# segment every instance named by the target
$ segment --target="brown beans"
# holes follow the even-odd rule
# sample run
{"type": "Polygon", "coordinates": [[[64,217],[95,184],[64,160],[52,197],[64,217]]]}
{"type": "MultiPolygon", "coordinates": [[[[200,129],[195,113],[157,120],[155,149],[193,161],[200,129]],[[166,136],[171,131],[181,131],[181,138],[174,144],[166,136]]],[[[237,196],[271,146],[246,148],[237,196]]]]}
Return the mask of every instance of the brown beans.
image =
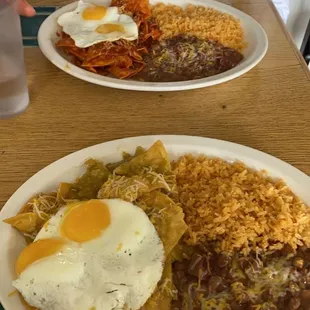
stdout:
{"type": "Polygon", "coordinates": [[[244,310],[246,309],[246,305],[240,304],[236,302],[232,302],[231,305],[231,309],[234,310],[244,310]]]}
{"type": "MultiPolygon", "coordinates": [[[[189,259],[181,262],[173,264],[175,286],[179,291],[179,302],[186,302],[186,296],[191,296],[193,304],[198,301],[214,299],[215,300],[222,298],[223,306],[225,310],[310,310],[310,263],[304,257],[304,251],[298,250],[295,257],[282,257],[273,254],[264,256],[250,255],[246,257],[236,254],[230,256],[223,253],[207,252],[207,249],[200,249],[189,259]],[[281,268],[290,268],[287,274],[285,283],[282,285],[273,284],[267,280],[272,278],[273,275],[272,271],[274,267],[278,267],[277,271],[282,272],[281,268]],[[259,287],[262,279],[265,280],[264,286],[257,289],[257,282],[259,287]],[[201,270],[206,272],[206,277],[202,278],[201,270]],[[279,258],[280,264],[275,264],[279,258]],[[291,282],[289,279],[295,279],[291,282]]],[[[286,251],[290,253],[290,247],[286,247],[286,251]]],[[[278,273],[276,273],[275,280],[277,280],[278,273]]],[[[286,274],[285,270],[282,274],[286,274]]]]}
{"type": "Polygon", "coordinates": [[[294,282],[291,282],[289,285],[289,291],[293,296],[298,295],[299,291],[300,293],[300,288],[298,284],[294,282]]]}
{"type": "Polygon", "coordinates": [[[264,301],[266,302],[273,299],[274,293],[275,293],[273,289],[271,288],[269,288],[265,290],[264,291],[261,296],[263,300],[264,301]]]}
{"type": "Polygon", "coordinates": [[[187,266],[188,265],[183,262],[182,263],[177,261],[177,263],[176,261],[173,265],[174,270],[181,270],[185,271],[187,268],[186,268],[187,266]]]}
{"type": "Polygon", "coordinates": [[[240,259],[239,260],[239,264],[242,269],[245,269],[249,267],[250,265],[248,258],[244,258],[244,257],[240,259]]]}
{"type": "Polygon", "coordinates": [[[218,258],[218,262],[217,263],[219,267],[224,267],[228,265],[230,261],[230,257],[226,256],[228,255],[220,254],[218,258]]]}
{"type": "Polygon", "coordinates": [[[209,292],[214,294],[215,293],[217,292],[222,285],[222,278],[218,276],[212,276],[209,281],[208,284],[209,292]]]}
{"type": "Polygon", "coordinates": [[[239,259],[240,268],[245,269],[251,268],[254,272],[260,269],[261,267],[259,261],[251,257],[247,257],[239,259]]]}
{"type": "Polygon", "coordinates": [[[208,274],[208,268],[207,268],[209,259],[207,255],[201,255],[197,253],[194,253],[188,267],[188,273],[200,279],[201,280],[205,280],[208,274]]]}
{"type": "Polygon", "coordinates": [[[310,289],[310,276],[306,275],[304,279],[304,283],[307,289],[310,289]]]}
{"type": "Polygon", "coordinates": [[[286,244],[282,249],[281,252],[281,256],[287,256],[289,254],[294,253],[294,251],[291,246],[290,246],[286,244]]]}
{"type": "Polygon", "coordinates": [[[256,303],[256,305],[252,305],[247,308],[247,310],[259,310],[257,309],[264,310],[277,310],[276,304],[275,306],[273,303],[269,302],[265,302],[265,303],[257,305],[256,303]]]}
{"type": "Polygon", "coordinates": [[[310,310],[310,290],[302,290],[299,296],[301,301],[301,304],[304,310],[310,310]]]}
{"type": "Polygon", "coordinates": [[[151,82],[170,82],[183,81],[203,78],[221,73],[231,69],[242,61],[243,55],[232,49],[224,46],[215,41],[211,41],[199,40],[196,36],[181,35],[159,42],[160,47],[156,46],[152,53],[143,58],[147,64],[144,69],[136,78],[151,82]]]}
{"type": "Polygon", "coordinates": [[[299,309],[300,305],[301,305],[301,301],[300,298],[296,297],[292,297],[288,305],[288,306],[287,310],[295,310],[299,309]]]}
{"type": "Polygon", "coordinates": [[[305,250],[303,254],[305,255],[303,255],[305,260],[308,262],[310,262],[310,249],[306,249],[308,250],[305,250]]]}

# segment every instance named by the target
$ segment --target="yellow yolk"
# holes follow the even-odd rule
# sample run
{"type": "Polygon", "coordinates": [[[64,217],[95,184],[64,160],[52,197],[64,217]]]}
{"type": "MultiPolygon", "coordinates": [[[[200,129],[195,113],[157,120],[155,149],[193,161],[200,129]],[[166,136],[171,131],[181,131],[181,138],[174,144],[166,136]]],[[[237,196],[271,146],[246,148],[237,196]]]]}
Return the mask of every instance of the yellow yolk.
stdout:
{"type": "Polygon", "coordinates": [[[30,265],[36,261],[57,253],[61,250],[65,243],[64,239],[58,238],[52,238],[48,239],[42,239],[32,243],[23,250],[19,256],[16,263],[16,272],[18,276],[30,265]]]}
{"type": "Polygon", "coordinates": [[[109,209],[106,204],[99,200],[89,200],[91,201],[76,204],[71,208],[69,210],[66,214],[61,225],[61,235],[73,241],[80,242],[86,242],[90,240],[94,239],[100,236],[101,232],[105,229],[110,225],[111,219],[109,209]]]}
{"type": "Polygon", "coordinates": [[[105,6],[92,6],[94,7],[89,7],[84,10],[82,14],[83,19],[86,20],[99,20],[103,18],[106,15],[107,9],[105,6]]]}
{"type": "Polygon", "coordinates": [[[99,25],[96,29],[96,32],[103,34],[106,34],[114,32],[120,32],[124,33],[125,31],[123,26],[118,24],[101,24],[103,25],[99,25]]]}

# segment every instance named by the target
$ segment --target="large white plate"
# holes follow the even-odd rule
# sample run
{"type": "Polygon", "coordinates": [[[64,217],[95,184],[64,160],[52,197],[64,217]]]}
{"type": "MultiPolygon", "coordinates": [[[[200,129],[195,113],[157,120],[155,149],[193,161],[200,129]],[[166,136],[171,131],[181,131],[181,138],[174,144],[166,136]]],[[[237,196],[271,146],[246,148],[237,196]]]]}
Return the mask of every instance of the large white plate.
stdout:
{"type": "Polygon", "coordinates": [[[23,237],[18,232],[2,222],[3,219],[13,216],[18,212],[20,208],[30,197],[39,192],[44,192],[57,189],[58,184],[62,181],[72,181],[83,172],[82,165],[88,157],[103,159],[106,163],[121,160],[123,150],[132,153],[137,146],[149,147],[154,142],[159,139],[164,143],[170,158],[172,160],[186,153],[198,154],[202,154],[219,157],[229,161],[238,160],[257,170],[266,169],[272,177],[284,179],[294,192],[308,204],[310,204],[310,178],[306,175],[288,164],[276,158],[256,150],[243,146],[223,141],[205,138],[185,136],[145,136],[112,141],[96,145],[71,154],[53,163],[36,174],[21,186],[7,202],[0,214],[1,257],[0,258],[1,273],[0,290],[0,299],[6,310],[24,310],[17,295],[8,298],[8,294],[14,290],[11,284],[14,277],[14,263],[22,248],[25,246],[23,237]]]}
{"type": "Polygon", "coordinates": [[[130,80],[122,80],[101,76],[82,69],[72,64],[68,65],[68,61],[59,52],[55,47],[55,43],[58,38],[56,33],[59,29],[57,25],[57,18],[63,13],[74,10],[77,6],[77,2],[68,5],[58,10],[49,16],[43,23],[39,31],[38,38],[39,45],[44,55],[55,65],[62,70],[78,78],[92,83],[115,88],[132,90],[147,91],[172,91],[193,89],[210,86],[225,82],[231,80],[240,76],[247,72],[257,65],[262,59],[266,53],[268,46],[268,41],[266,33],[263,29],[253,18],[238,10],[222,3],[211,0],[151,0],[150,3],[154,4],[158,2],[176,4],[183,7],[187,4],[202,5],[208,7],[214,8],[220,11],[231,14],[240,20],[245,33],[245,39],[248,44],[248,46],[244,53],[244,60],[236,67],[226,72],[210,77],[196,80],[181,82],[158,83],[152,82],[142,82],[130,80]]]}

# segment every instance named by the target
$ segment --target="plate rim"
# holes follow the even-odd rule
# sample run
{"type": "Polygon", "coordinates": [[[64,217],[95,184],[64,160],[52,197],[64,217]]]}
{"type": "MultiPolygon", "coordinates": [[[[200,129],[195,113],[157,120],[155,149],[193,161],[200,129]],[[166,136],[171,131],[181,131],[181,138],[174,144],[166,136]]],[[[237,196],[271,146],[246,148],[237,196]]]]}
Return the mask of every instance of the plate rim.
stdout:
{"type": "Polygon", "coordinates": [[[0,211],[0,220],[2,219],[2,215],[7,208],[7,206],[11,200],[26,184],[32,182],[34,178],[38,178],[50,170],[55,166],[63,164],[65,162],[70,162],[71,158],[80,156],[84,160],[88,158],[83,155],[92,150],[102,147],[109,147],[122,150],[122,148],[114,146],[117,145],[129,143],[136,146],[147,143],[150,145],[158,140],[162,141],[164,145],[177,145],[181,146],[188,145],[197,147],[207,145],[211,146],[219,150],[228,150],[233,154],[243,154],[239,157],[248,157],[265,166],[272,165],[277,171],[288,171],[287,175],[293,175],[293,179],[300,178],[310,186],[310,178],[307,174],[285,161],[267,153],[248,146],[229,141],[206,137],[189,135],[142,135],[140,136],[135,136],[110,140],[89,146],[68,154],[54,161],[38,171],[19,186],[15,192],[9,198],[0,211]],[[183,141],[189,141],[186,143],[183,141]]]}
{"type": "MultiPolygon", "coordinates": [[[[301,183],[304,189],[310,187],[310,177],[303,172],[294,167],[288,163],[271,155],[247,146],[227,141],[204,137],[185,135],[144,135],[117,139],[96,144],[79,150],[62,157],[43,168],[33,175],[20,186],[11,196],[5,204],[0,212],[0,221],[9,216],[11,216],[9,210],[16,199],[20,202],[22,191],[31,185],[51,170],[57,169],[57,167],[69,163],[68,169],[74,168],[78,161],[85,161],[88,157],[88,153],[94,149],[98,153],[101,149],[100,156],[105,157],[109,150],[114,157],[116,152],[120,152],[128,147],[134,148],[139,145],[150,145],[159,139],[169,148],[173,148],[190,146],[199,149],[199,147],[206,148],[215,148],[219,150],[229,151],[233,154],[239,154],[238,157],[250,158],[257,161],[264,166],[271,166],[286,174],[294,179],[298,180],[297,184],[301,183]],[[70,162],[73,157],[74,163],[70,162]],[[102,151],[103,147],[106,151],[102,151]]],[[[9,305],[8,296],[5,296],[5,293],[0,291],[0,299],[4,308],[8,309],[9,305]]],[[[307,199],[306,203],[310,205],[310,195],[307,191],[307,199]]],[[[1,262],[7,263],[7,259],[1,256],[1,262]]],[[[0,223],[1,229],[8,224],[0,223]]],[[[30,193],[27,197],[23,197],[24,201],[28,200],[30,193]]],[[[4,235],[10,237],[10,232],[8,231],[4,235]]],[[[306,197],[301,197],[303,201],[306,197]]],[[[6,252],[7,247],[3,248],[6,252]]],[[[294,191],[297,195],[299,194],[294,191]]]]}
{"type": "MultiPolygon", "coordinates": [[[[241,19],[248,20],[254,27],[256,32],[260,38],[260,43],[254,48],[257,55],[253,55],[243,63],[225,72],[213,76],[195,80],[176,82],[142,82],[131,80],[122,80],[114,78],[102,76],[95,73],[89,72],[74,65],[60,55],[56,50],[49,35],[49,22],[54,24],[54,20],[61,14],[75,8],[78,1],[76,1],[60,8],[47,17],[41,25],[38,34],[38,45],[45,57],[57,67],[63,71],[75,77],[88,82],[99,85],[119,89],[141,91],[173,91],[188,90],[211,86],[227,82],[243,75],[255,67],[265,56],[267,52],[269,44],[268,37],[263,27],[251,16],[233,7],[223,3],[212,0],[183,0],[190,4],[195,2],[199,5],[215,7],[217,10],[226,12],[233,15],[237,15],[241,19]],[[256,51],[259,46],[259,53],[256,51]]],[[[162,2],[159,0],[152,0],[155,2],[162,2]]]]}

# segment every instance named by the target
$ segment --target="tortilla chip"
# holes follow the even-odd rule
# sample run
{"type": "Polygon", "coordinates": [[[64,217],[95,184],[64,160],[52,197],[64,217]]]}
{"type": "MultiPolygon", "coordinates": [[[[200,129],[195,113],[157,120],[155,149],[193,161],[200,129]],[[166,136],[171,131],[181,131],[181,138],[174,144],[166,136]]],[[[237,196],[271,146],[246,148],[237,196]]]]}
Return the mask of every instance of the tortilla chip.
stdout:
{"type": "Polygon", "coordinates": [[[30,198],[22,207],[18,213],[19,214],[31,212],[35,209],[37,209],[46,213],[54,213],[55,209],[58,209],[57,197],[57,193],[56,192],[52,192],[50,193],[42,194],[38,194],[30,198]]]}
{"type": "Polygon", "coordinates": [[[180,262],[184,260],[185,259],[190,260],[191,256],[194,254],[195,250],[196,249],[192,246],[189,246],[183,242],[181,240],[174,248],[171,253],[170,255],[172,262],[178,261],[180,262]]]}
{"type": "Polygon", "coordinates": [[[39,227],[44,224],[45,221],[40,218],[36,213],[30,212],[28,213],[22,213],[10,218],[4,220],[4,222],[9,224],[11,225],[23,233],[31,234],[31,233],[35,232],[38,228],[39,227]]]}
{"type": "Polygon", "coordinates": [[[172,270],[172,263],[170,259],[168,259],[166,263],[163,271],[162,278],[157,287],[157,288],[153,294],[148,300],[146,303],[140,310],[170,310],[171,306],[172,299],[174,299],[176,294],[176,291],[173,282],[172,275],[173,277],[172,270]]]}
{"type": "Polygon", "coordinates": [[[156,229],[163,243],[165,250],[166,258],[179,241],[187,229],[187,225],[184,221],[184,216],[183,209],[172,201],[168,196],[158,191],[154,191],[137,201],[137,205],[143,209],[149,217],[156,229]]]}
{"type": "Polygon", "coordinates": [[[60,182],[57,192],[57,200],[59,203],[64,204],[66,199],[67,198],[72,187],[72,184],[70,183],[66,183],[62,182],[61,184],[60,182]]]}
{"type": "Polygon", "coordinates": [[[86,200],[93,199],[97,198],[97,194],[101,187],[103,183],[107,181],[110,174],[109,170],[106,167],[103,162],[94,159],[90,159],[85,162],[85,164],[87,167],[87,171],[79,178],[73,183],[71,187],[67,196],[68,199],[86,200]]]}
{"type": "Polygon", "coordinates": [[[98,193],[98,198],[117,198],[122,199],[129,202],[132,202],[145,193],[148,193],[150,190],[149,186],[150,184],[139,176],[135,176],[128,178],[124,176],[116,176],[114,175],[108,179],[108,181],[104,183],[102,187],[98,193]]]}
{"type": "Polygon", "coordinates": [[[57,199],[57,192],[51,192],[53,193],[41,194],[36,195],[27,201],[23,206],[16,216],[9,218],[4,220],[4,222],[9,224],[23,233],[26,239],[27,243],[31,240],[33,241],[36,235],[43,226],[50,218],[53,215],[58,211],[61,205],[57,199]]]}
{"type": "Polygon", "coordinates": [[[150,172],[139,176],[138,175],[130,177],[114,175],[109,177],[108,181],[104,183],[102,187],[98,193],[98,198],[117,198],[122,199],[126,201],[132,202],[138,199],[144,194],[149,193],[154,190],[163,189],[169,192],[170,188],[165,179],[163,175],[154,172],[150,172]]]}
{"type": "Polygon", "coordinates": [[[180,202],[179,201],[179,199],[177,187],[176,175],[172,173],[168,173],[163,175],[165,180],[168,185],[170,189],[169,193],[169,197],[176,203],[180,202]]]}
{"type": "Polygon", "coordinates": [[[129,154],[131,153],[123,152],[123,160],[119,161],[120,162],[110,163],[106,165],[106,166],[111,173],[113,173],[115,169],[125,162],[129,162],[130,160],[136,156],[140,155],[144,153],[145,153],[145,149],[143,147],[139,146],[136,149],[135,154],[133,155],[129,154]]]}
{"type": "Polygon", "coordinates": [[[115,174],[129,176],[141,174],[141,171],[146,170],[144,169],[151,166],[152,170],[158,173],[164,174],[171,171],[171,166],[169,161],[167,152],[162,142],[158,141],[152,145],[146,152],[142,152],[138,155],[134,157],[128,162],[126,162],[117,167],[114,171],[115,174]]]}
{"type": "Polygon", "coordinates": [[[31,197],[21,208],[19,212],[17,214],[32,212],[33,208],[32,201],[38,197],[38,195],[34,195],[36,196],[31,197]]]}
{"type": "Polygon", "coordinates": [[[142,154],[146,152],[146,151],[143,147],[139,146],[136,148],[135,155],[133,156],[137,156],[142,154]]]}

